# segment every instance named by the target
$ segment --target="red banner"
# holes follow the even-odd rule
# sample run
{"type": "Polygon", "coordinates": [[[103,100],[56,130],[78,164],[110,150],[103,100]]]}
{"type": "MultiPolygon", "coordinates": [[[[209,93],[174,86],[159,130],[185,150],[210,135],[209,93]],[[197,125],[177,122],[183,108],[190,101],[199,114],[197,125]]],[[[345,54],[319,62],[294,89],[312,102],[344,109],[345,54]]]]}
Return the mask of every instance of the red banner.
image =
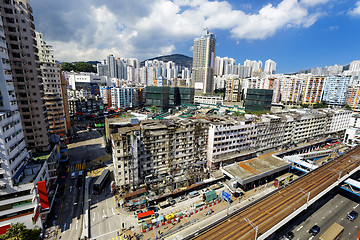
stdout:
{"type": "Polygon", "coordinates": [[[49,207],[49,203],[48,196],[47,192],[46,185],[45,181],[39,181],[37,184],[41,207],[42,210],[50,208],[49,207]]]}
{"type": "Polygon", "coordinates": [[[6,233],[7,229],[8,229],[12,226],[9,224],[7,225],[1,226],[0,229],[0,235],[2,235],[6,233]]]}

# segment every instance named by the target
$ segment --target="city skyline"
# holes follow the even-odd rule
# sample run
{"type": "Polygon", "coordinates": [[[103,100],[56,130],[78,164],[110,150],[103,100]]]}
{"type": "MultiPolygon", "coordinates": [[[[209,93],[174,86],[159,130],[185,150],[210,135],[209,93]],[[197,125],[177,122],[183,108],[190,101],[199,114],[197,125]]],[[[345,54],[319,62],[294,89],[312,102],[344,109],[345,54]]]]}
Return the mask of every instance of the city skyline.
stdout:
{"type": "Polygon", "coordinates": [[[298,1],[293,0],[273,1],[265,4],[261,1],[248,1],[240,4],[236,1],[221,1],[209,2],[204,0],[190,2],[186,1],[118,2],[109,3],[90,1],[85,2],[79,1],[44,2],[40,1],[29,1],[33,6],[37,29],[44,34],[44,39],[53,46],[58,60],[63,61],[102,60],[109,54],[124,57],[135,57],[141,60],[156,56],[177,53],[192,56],[193,39],[204,34],[206,27],[217,36],[217,56],[223,57],[227,56],[235,59],[238,64],[248,59],[264,60],[271,59],[278,63],[278,73],[291,73],[299,70],[337,64],[344,65],[356,59],[359,54],[359,50],[354,48],[354,39],[358,38],[359,34],[354,27],[360,20],[360,3],[348,0],[341,1],[327,0],[310,1],[306,0],[298,1]]]}

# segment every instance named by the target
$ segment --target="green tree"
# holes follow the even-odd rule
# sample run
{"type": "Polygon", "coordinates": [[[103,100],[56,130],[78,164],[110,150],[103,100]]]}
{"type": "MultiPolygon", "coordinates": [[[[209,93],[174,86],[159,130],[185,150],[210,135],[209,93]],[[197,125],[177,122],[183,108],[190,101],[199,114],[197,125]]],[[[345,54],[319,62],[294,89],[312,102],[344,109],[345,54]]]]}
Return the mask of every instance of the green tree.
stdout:
{"type": "Polygon", "coordinates": [[[15,238],[17,240],[23,239],[25,233],[27,229],[26,228],[23,223],[16,223],[11,226],[3,236],[4,236],[4,239],[11,239],[15,238]]]}
{"type": "Polygon", "coordinates": [[[83,62],[76,62],[74,65],[75,68],[77,72],[96,72],[96,68],[91,65],[91,64],[83,62]]]}
{"type": "Polygon", "coordinates": [[[346,103],[345,108],[347,110],[352,110],[352,108],[348,105],[346,103]]]}
{"type": "Polygon", "coordinates": [[[74,65],[71,63],[65,62],[61,64],[61,70],[64,71],[74,71],[76,70],[74,65]]]}
{"type": "Polygon", "coordinates": [[[317,103],[313,105],[313,109],[326,108],[329,106],[324,102],[319,102],[321,103],[317,103]]]}

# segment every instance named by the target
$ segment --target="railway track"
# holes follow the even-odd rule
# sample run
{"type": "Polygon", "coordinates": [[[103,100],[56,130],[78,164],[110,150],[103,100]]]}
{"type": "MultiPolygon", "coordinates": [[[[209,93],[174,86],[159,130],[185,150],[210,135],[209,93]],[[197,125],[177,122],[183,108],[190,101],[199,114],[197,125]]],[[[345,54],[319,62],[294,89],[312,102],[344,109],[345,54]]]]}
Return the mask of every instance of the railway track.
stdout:
{"type": "Polygon", "coordinates": [[[305,204],[343,176],[357,167],[360,163],[360,147],[357,147],[346,154],[341,156],[326,164],[312,171],[271,195],[265,198],[253,205],[239,212],[228,219],[201,233],[192,239],[220,239],[239,240],[254,239],[256,232],[249,222],[250,221],[256,226],[258,226],[257,238],[261,235],[297,209],[305,204]]]}

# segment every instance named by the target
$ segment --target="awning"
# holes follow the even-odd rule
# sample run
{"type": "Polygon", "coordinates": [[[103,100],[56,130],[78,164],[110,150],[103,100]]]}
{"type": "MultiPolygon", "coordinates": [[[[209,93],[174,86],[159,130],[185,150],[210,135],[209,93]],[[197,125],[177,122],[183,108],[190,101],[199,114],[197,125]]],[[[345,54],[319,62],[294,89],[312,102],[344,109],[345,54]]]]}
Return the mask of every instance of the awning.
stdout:
{"type": "Polygon", "coordinates": [[[150,210],[152,211],[149,211],[137,214],[138,219],[145,217],[148,217],[154,215],[154,210],[150,210]]]}

